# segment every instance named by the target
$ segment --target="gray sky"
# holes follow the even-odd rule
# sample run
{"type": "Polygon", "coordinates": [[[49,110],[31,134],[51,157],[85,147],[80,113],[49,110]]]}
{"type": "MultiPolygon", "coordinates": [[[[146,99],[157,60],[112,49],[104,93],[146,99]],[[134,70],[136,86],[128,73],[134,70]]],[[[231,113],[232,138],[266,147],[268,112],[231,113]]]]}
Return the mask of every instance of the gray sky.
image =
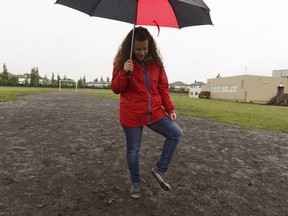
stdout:
{"type": "MultiPolygon", "coordinates": [[[[196,80],[206,82],[208,78],[215,78],[219,72],[222,77],[246,74],[272,76],[272,70],[288,68],[288,0],[204,0],[211,11],[211,17],[214,25],[188,27],[180,30],[178,29],[161,27],[159,37],[157,37],[157,27],[147,27],[154,37],[160,49],[166,67],[166,71],[170,82],[179,81],[190,84],[196,80]]],[[[16,74],[30,73],[33,66],[38,67],[41,76],[47,75],[50,80],[53,71],[55,75],[59,74],[62,79],[65,75],[69,78],[77,80],[85,75],[87,82],[102,77],[106,80],[106,76],[111,79],[112,64],[113,59],[121,42],[133,26],[127,23],[89,16],[80,12],[61,5],[54,5],[55,0],[0,0],[0,6],[1,10],[0,15],[1,32],[0,37],[0,63],[2,72],[2,66],[5,62],[9,72],[16,74]]]]}

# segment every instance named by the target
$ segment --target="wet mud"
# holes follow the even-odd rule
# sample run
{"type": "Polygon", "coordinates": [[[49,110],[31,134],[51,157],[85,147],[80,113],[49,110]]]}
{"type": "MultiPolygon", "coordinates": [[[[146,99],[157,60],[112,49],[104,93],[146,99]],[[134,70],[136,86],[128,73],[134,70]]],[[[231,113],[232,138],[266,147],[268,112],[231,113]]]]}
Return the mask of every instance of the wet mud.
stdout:
{"type": "Polygon", "coordinates": [[[0,216],[36,216],[73,215],[77,216],[114,215],[144,215],[219,216],[243,215],[264,216],[288,216],[288,134],[270,132],[223,124],[210,120],[179,116],[177,121],[184,131],[184,136],[176,152],[169,170],[169,174],[173,188],[171,192],[162,190],[150,172],[158,159],[162,148],[163,138],[146,128],[144,130],[140,161],[142,184],[142,197],[138,200],[130,199],[128,190],[130,186],[129,175],[125,158],[125,141],[123,132],[118,122],[118,101],[110,100],[94,96],[65,91],[30,95],[23,100],[0,103],[0,216]]]}

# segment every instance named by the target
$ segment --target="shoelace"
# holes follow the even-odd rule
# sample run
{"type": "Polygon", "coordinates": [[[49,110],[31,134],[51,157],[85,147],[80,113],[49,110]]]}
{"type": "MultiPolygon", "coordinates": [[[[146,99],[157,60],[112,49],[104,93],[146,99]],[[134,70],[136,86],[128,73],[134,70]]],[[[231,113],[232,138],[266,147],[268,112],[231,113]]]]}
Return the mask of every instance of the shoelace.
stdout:
{"type": "Polygon", "coordinates": [[[159,173],[164,181],[167,182],[168,182],[169,178],[167,174],[168,173],[159,172],[159,173]]]}
{"type": "Polygon", "coordinates": [[[132,186],[132,191],[137,191],[138,193],[140,185],[136,183],[135,182],[132,186]]]}

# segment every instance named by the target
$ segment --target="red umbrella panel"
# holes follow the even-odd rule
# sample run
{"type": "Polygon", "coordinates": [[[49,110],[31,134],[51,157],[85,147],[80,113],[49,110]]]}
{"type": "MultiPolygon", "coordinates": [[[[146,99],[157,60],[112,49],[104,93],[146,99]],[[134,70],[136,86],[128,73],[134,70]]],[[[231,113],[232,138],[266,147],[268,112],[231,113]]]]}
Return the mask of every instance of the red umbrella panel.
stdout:
{"type": "Polygon", "coordinates": [[[212,24],[210,16],[210,10],[203,1],[183,0],[170,0],[172,1],[164,0],[139,0],[136,11],[135,25],[147,25],[152,26],[156,23],[160,26],[164,27],[181,28],[189,26],[212,24]]]}

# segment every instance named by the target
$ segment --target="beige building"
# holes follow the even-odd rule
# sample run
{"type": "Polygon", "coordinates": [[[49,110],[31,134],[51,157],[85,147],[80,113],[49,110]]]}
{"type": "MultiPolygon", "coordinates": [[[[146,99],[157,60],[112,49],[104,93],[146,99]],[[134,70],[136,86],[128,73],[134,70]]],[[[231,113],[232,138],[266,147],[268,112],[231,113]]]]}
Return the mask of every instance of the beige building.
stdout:
{"type": "Polygon", "coordinates": [[[238,75],[240,76],[226,77],[222,77],[210,79],[207,80],[207,86],[202,86],[202,91],[210,91],[210,99],[218,99],[234,101],[242,102],[265,103],[269,102],[273,97],[280,93],[283,94],[288,94],[288,78],[280,77],[254,76],[256,75],[238,75]]]}

